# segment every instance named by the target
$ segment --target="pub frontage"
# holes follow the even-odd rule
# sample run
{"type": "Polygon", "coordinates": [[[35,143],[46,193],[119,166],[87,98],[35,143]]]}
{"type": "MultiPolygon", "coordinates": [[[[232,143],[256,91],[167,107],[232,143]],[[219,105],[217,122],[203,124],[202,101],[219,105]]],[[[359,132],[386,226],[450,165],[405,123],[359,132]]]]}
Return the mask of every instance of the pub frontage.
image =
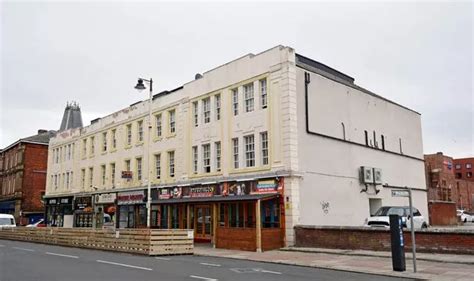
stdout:
{"type": "Polygon", "coordinates": [[[73,212],[74,208],[73,203],[74,196],[68,196],[66,197],[55,197],[46,199],[46,207],[45,222],[47,226],[58,227],[73,227],[73,212]]]}

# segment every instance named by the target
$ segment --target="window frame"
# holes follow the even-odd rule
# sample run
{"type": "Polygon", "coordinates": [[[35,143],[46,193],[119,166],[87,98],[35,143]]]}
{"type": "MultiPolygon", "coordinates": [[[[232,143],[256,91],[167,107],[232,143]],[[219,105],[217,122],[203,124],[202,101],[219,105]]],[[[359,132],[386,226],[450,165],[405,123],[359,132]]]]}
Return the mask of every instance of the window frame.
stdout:
{"type": "Polygon", "coordinates": [[[254,111],[255,104],[254,97],[254,82],[243,85],[244,99],[245,108],[245,112],[248,113],[254,111]]]}
{"type": "Polygon", "coordinates": [[[245,160],[246,168],[255,167],[255,138],[254,134],[252,134],[244,136],[244,144],[245,160]],[[252,142],[249,141],[251,140],[252,142]]]}

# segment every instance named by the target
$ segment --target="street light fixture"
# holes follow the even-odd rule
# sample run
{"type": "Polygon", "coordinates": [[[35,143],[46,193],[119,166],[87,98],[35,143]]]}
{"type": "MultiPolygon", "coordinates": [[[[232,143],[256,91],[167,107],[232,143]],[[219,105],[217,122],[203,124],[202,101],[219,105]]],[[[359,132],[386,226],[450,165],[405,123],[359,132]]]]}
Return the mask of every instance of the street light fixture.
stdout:
{"type": "Polygon", "coordinates": [[[148,174],[147,181],[147,210],[147,227],[150,228],[151,210],[151,170],[150,162],[151,158],[151,135],[152,127],[151,123],[152,109],[152,102],[153,80],[150,78],[149,80],[141,78],[138,78],[138,81],[135,87],[140,93],[147,88],[144,84],[146,81],[149,85],[149,90],[148,121],[148,132],[146,149],[147,165],[147,170],[148,174]]]}

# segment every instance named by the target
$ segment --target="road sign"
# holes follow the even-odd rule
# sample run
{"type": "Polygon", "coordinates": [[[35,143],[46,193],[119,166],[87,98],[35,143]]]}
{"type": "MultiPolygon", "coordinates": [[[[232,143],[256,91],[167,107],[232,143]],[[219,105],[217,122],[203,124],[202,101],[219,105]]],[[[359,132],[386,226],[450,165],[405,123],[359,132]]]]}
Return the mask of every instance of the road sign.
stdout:
{"type": "Polygon", "coordinates": [[[392,197],[409,197],[409,191],[407,190],[393,190],[391,191],[392,197]]]}

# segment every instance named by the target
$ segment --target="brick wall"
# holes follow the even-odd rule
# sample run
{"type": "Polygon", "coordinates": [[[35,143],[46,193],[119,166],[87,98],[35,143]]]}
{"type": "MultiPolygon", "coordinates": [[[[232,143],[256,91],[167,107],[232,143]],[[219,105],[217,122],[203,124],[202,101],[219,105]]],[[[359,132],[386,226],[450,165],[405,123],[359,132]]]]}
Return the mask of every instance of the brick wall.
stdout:
{"type": "Polygon", "coordinates": [[[44,206],[41,199],[45,191],[47,166],[48,146],[46,145],[33,144],[27,143],[25,149],[24,166],[22,190],[22,210],[25,212],[44,212],[44,206]]]}
{"type": "MultiPolygon", "coordinates": [[[[297,247],[309,247],[339,249],[351,249],[381,251],[390,251],[391,244],[390,239],[390,233],[388,229],[376,229],[365,227],[341,227],[323,226],[319,227],[315,226],[295,226],[296,244],[297,247]]],[[[422,231],[416,231],[416,243],[418,252],[448,253],[453,254],[474,254],[474,231],[470,230],[424,230],[422,231]]],[[[404,231],[405,249],[408,252],[411,248],[411,237],[409,231],[404,231]]]]}
{"type": "Polygon", "coordinates": [[[439,226],[446,225],[455,225],[458,223],[456,213],[456,204],[453,202],[445,202],[430,201],[428,204],[430,223],[430,225],[435,225],[439,226]]]}

